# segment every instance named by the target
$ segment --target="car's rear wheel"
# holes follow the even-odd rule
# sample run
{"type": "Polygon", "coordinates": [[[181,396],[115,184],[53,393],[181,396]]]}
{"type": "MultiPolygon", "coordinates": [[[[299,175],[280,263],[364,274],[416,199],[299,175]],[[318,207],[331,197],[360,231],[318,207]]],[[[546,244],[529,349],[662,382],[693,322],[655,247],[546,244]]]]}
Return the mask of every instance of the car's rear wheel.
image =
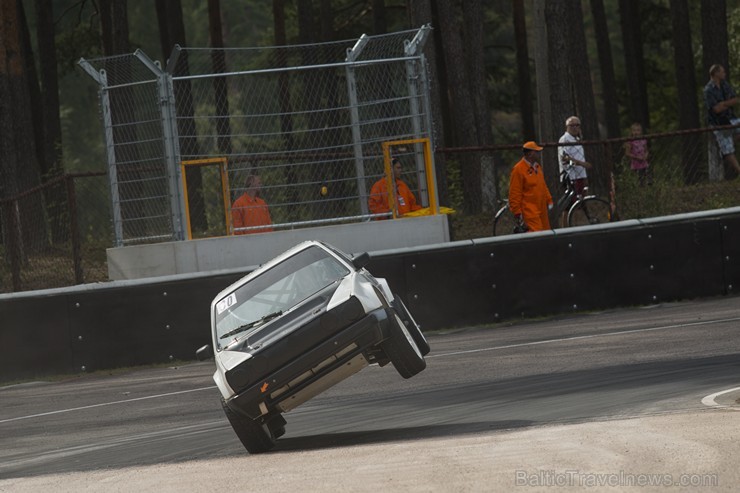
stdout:
{"type": "Polygon", "coordinates": [[[393,365],[403,378],[410,378],[426,368],[426,362],[412,334],[394,310],[393,317],[390,321],[390,337],[382,343],[383,349],[393,365]]]}
{"type": "MultiPolygon", "coordinates": [[[[240,415],[231,409],[222,397],[221,401],[223,408],[228,420],[237,436],[243,445],[250,454],[254,454],[266,452],[273,448],[278,435],[260,420],[256,420],[240,415]]],[[[284,432],[284,420],[281,426],[283,434],[284,432]]]]}
{"type": "Polygon", "coordinates": [[[394,299],[391,304],[413,337],[420,351],[422,356],[426,356],[430,351],[430,347],[419,326],[399,296],[394,293],[394,299]]]}
{"type": "Polygon", "coordinates": [[[266,420],[266,424],[274,440],[276,440],[285,434],[285,429],[286,421],[281,414],[275,414],[266,420]]]}

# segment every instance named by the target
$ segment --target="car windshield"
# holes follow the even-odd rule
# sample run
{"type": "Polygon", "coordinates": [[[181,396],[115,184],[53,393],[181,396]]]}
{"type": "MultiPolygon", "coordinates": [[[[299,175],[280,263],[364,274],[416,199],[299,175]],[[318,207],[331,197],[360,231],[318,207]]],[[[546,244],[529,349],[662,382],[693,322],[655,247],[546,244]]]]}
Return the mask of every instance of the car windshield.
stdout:
{"type": "Polygon", "coordinates": [[[312,246],[292,256],[266,271],[217,302],[216,307],[216,332],[219,339],[230,333],[236,334],[253,328],[255,330],[278,314],[284,313],[314,294],[346,276],[351,271],[334,257],[320,247],[312,246]]]}

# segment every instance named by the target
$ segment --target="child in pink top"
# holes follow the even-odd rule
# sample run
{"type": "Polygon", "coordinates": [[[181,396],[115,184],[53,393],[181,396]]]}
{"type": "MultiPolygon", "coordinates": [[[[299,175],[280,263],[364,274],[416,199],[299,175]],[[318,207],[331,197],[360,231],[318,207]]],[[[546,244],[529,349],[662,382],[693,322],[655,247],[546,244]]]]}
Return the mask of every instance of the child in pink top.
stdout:
{"type": "MultiPolygon", "coordinates": [[[[649,153],[646,139],[636,139],[624,143],[625,154],[630,160],[630,168],[638,174],[640,185],[644,185],[647,179],[648,184],[652,184],[649,175],[649,166],[648,157],[649,153]]],[[[630,128],[632,137],[642,136],[643,130],[641,123],[633,123],[630,128]]]]}

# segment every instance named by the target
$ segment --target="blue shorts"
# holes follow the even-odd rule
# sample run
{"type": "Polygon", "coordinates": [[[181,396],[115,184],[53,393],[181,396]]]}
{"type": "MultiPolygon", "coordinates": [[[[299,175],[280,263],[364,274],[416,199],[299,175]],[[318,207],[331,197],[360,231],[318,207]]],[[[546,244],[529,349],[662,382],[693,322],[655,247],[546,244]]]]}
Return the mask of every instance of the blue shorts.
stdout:
{"type": "MultiPolygon", "coordinates": [[[[722,157],[735,153],[734,136],[740,133],[740,127],[737,128],[731,129],[716,130],[713,132],[716,138],[720,151],[722,157]]],[[[740,124],[740,118],[735,118],[731,120],[731,124],[734,125],[740,124]]]]}

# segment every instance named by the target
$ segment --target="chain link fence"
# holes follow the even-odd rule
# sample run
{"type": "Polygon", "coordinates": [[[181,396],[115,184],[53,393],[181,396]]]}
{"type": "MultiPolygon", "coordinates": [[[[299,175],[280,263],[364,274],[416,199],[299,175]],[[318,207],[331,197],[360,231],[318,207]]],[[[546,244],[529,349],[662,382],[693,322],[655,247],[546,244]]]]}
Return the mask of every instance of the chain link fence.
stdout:
{"type": "Polygon", "coordinates": [[[0,292],[9,292],[51,288],[108,280],[106,249],[111,246],[113,239],[110,216],[110,201],[106,173],[87,173],[83,174],[68,174],[51,179],[41,186],[26,191],[16,196],[0,200],[0,292]]]}
{"type": "MultiPolygon", "coordinates": [[[[260,194],[268,205],[273,230],[331,223],[366,220],[374,216],[368,209],[368,195],[373,183],[383,177],[386,164],[381,150],[384,142],[411,139],[432,139],[427,70],[423,50],[430,28],[315,45],[219,50],[176,47],[164,69],[141,51],[125,56],[80,61],[81,66],[98,82],[106,141],[116,246],[249,232],[249,226],[236,231],[228,209],[246,190],[247,176],[258,174],[263,185],[260,194]]],[[[405,163],[405,178],[413,183],[424,206],[429,203],[424,155],[421,143],[394,148],[391,152],[405,163]]]]}

